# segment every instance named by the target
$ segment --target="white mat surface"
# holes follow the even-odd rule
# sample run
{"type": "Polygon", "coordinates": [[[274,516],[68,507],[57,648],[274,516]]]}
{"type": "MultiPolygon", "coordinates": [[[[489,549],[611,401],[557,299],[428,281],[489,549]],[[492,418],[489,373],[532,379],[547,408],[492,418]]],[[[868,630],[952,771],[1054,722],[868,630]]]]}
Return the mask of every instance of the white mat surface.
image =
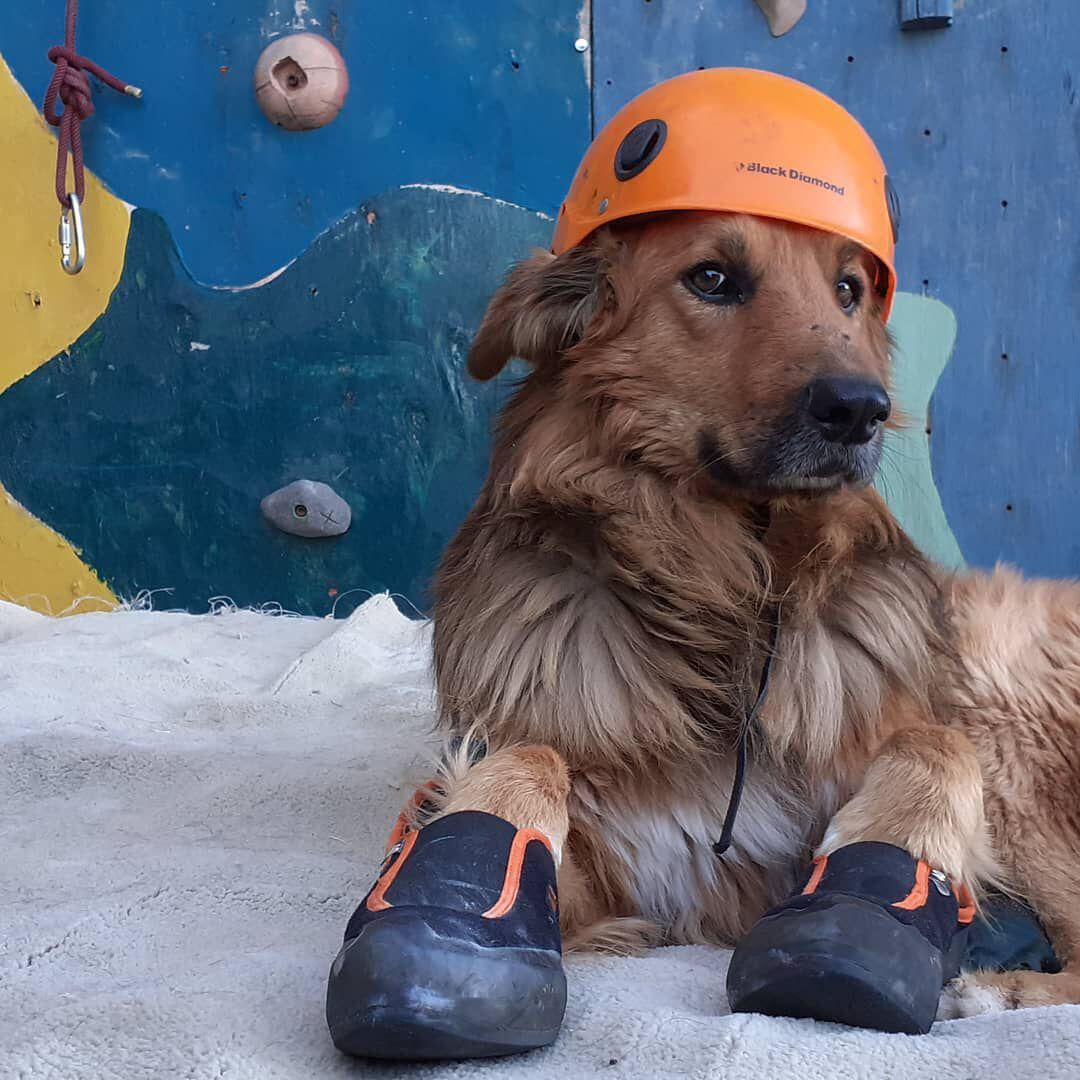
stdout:
{"type": "Polygon", "coordinates": [[[237,613],[201,617],[143,612],[93,613],[55,622],[0,603],[0,1076],[15,1078],[279,1078],[311,1080],[326,1076],[714,1077],[726,1080],[943,1078],[1080,1079],[1080,1006],[938,1023],[929,1037],[884,1036],[807,1022],[727,1016],[723,987],[727,953],[707,948],[670,948],[639,959],[584,958],[569,961],[571,999],[563,1033],[555,1048],[520,1059],[404,1069],[353,1064],[335,1054],[321,1015],[325,976],[349,914],[367,888],[392,819],[425,767],[425,736],[432,718],[424,628],[401,617],[387,598],[374,598],[345,623],[237,613]]]}

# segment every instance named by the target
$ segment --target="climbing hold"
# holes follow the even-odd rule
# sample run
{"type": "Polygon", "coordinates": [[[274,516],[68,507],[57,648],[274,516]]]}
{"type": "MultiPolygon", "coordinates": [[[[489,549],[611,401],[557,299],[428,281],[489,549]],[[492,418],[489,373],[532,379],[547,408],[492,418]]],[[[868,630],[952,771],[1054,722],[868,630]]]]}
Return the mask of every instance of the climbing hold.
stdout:
{"type": "Polygon", "coordinates": [[[332,43],[319,35],[305,32],[285,36],[270,43],[259,56],[255,66],[254,89],[260,109],[274,123],[289,130],[304,130],[322,127],[335,119],[342,107],[349,88],[348,73],[342,56],[332,43]]]}
{"type": "Polygon", "coordinates": [[[946,28],[952,25],[954,14],[954,0],[901,0],[900,23],[904,31],[939,29],[946,28]]]}
{"type": "Polygon", "coordinates": [[[349,505],[327,484],[316,481],[301,479],[280,488],[263,498],[260,505],[263,516],[272,524],[283,532],[306,538],[329,537],[345,534],[351,523],[351,511],[349,505]]]}
{"type": "Polygon", "coordinates": [[[771,35],[775,37],[783,36],[796,25],[806,12],[807,0],[755,0],[766,18],[771,35]]]}

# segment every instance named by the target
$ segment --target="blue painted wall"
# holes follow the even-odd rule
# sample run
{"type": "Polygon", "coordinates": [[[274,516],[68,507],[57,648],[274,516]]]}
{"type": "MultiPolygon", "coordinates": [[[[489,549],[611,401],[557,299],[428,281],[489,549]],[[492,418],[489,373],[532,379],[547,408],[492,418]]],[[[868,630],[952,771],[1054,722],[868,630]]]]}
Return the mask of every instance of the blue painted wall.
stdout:
{"type": "MultiPolygon", "coordinates": [[[[590,110],[585,59],[575,51],[580,0],[428,0],[361,3],[357,0],[174,0],[96,0],[82,5],[78,49],[121,78],[144,88],[142,102],[124,100],[94,84],[100,111],[83,127],[87,162],[123,199],[162,215],[193,278],[206,284],[245,284],[261,279],[304,251],[318,234],[370,197],[405,183],[451,184],[548,212],[558,207],[589,134],[590,110]],[[250,85],[256,58],[271,39],[300,29],[324,34],[338,45],[350,70],[351,88],[344,110],[333,124],[316,132],[292,133],[275,128],[259,114],[250,85]]],[[[18,20],[7,19],[1,49],[17,78],[35,101],[40,101],[52,72],[46,49],[62,40],[64,0],[38,0],[20,6],[18,20]]]]}
{"type": "Polygon", "coordinates": [[[1080,575],[1080,388],[1080,198],[1080,4],[979,0],[957,5],[955,24],[947,30],[901,33],[897,0],[810,0],[806,16],[786,37],[773,39],[751,0],[687,4],[677,0],[593,0],[595,112],[598,125],[632,96],[655,81],[695,67],[736,64],[777,70],[812,83],[853,110],[878,142],[903,202],[904,219],[898,259],[901,289],[940,298],[958,317],[957,346],[932,399],[932,461],[943,504],[966,560],[980,566],[1006,559],[1036,574],[1080,575]]]}

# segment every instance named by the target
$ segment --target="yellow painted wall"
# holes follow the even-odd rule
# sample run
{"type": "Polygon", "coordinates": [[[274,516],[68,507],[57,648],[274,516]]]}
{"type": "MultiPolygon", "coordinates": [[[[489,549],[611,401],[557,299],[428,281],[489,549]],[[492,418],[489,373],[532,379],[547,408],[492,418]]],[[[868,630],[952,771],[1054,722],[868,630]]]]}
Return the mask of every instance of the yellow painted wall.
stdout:
{"type": "MultiPolygon", "coordinates": [[[[0,307],[4,346],[0,351],[0,393],[73,343],[105,309],[122,271],[131,210],[87,171],[84,215],[88,253],[83,273],[71,278],[60,268],[57,232],[59,209],[54,190],[56,144],[52,132],[0,56],[0,159],[4,164],[0,205],[0,234],[3,238],[3,256],[0,260],[0,307]]],[[[116,598],[65,539],[32,516],[0,487],[0,599],[10,599],[42,611],[57,613],[116,604],[116,598]]]]}

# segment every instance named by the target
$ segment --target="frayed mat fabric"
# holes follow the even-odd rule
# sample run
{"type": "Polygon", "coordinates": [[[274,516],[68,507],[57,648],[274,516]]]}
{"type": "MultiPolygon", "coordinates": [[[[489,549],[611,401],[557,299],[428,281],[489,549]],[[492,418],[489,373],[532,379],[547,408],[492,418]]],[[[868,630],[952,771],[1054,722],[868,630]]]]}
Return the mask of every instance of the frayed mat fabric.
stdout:
{"type": "Polygon", "coordinates": [[[797,1076],[802,1080],[909,1080],[913,1076],[1072,1080],[1080,1075],[1080,1007],[1064,1006],[937,1023],[927,1037],[885,1035],[805,1021],[728,1014],[724,988],[729,952],[709,947],[664,948],[639,958],[568,957],[569,1002],[561,1035],[553,1047],[518,1058],[448,1065],[358,1065],[334,1051],[323,1016],[327,974],[350,914],[374,881],[388,830],[418,782],[431,774],[433,705],[427,626],[402,617],[390,598],[378,595],[343,622],[240,612],[204,616],[126,611],[52,620],[0,602],[0,1078],[243,1078],[305,1080],[326,1076],[447,1077],[713,1077],[734,1080],[797,1076]]]}

